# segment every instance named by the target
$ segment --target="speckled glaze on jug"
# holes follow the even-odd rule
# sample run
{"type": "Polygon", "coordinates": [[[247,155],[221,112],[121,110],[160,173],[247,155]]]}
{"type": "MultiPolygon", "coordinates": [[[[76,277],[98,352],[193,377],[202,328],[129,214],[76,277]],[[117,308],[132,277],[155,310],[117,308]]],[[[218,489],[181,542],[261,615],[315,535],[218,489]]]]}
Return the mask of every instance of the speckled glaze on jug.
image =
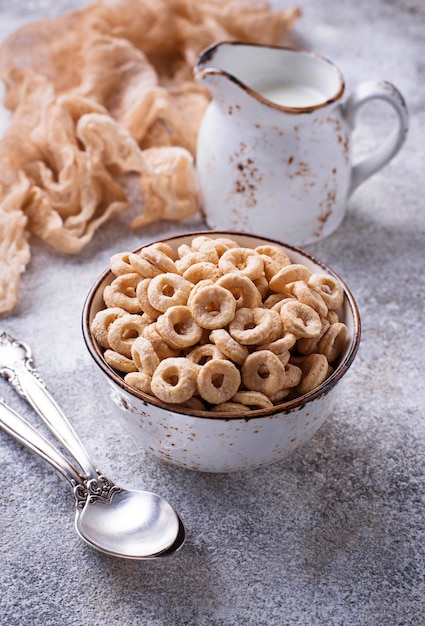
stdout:
{"type": "Polygon", "coordinates": [[[367,81],[357,86],[348,99],[343,101],[344,79],[339,69],[331,62],[316,54],[287,48],[230,42],[221,42],[210,47],[201,54],[195,67],[195,79],[210,90],[212,97],[200,125],[196,160],[203,210],[208,226],[213,229],[236,229],[243,232],[281,238],[297,245],[309,244],[329,235],[339,226],[344,217],[348,197],[360,184],[390,161],[400,149],[405,139],[408,127],[408,113],[402,96],[392,84],[384,81],[367,81]],[[397,119],[393,133],[372,154],[356,165],[351,161],[351,136],[359,109],[369,100],[384,100],[397,112],[397,119]],[[281,81],[298,81],[320,92],[322,100],[314,105],[294,107],[276,104],[261,95],[262,86],[281,81]]]}

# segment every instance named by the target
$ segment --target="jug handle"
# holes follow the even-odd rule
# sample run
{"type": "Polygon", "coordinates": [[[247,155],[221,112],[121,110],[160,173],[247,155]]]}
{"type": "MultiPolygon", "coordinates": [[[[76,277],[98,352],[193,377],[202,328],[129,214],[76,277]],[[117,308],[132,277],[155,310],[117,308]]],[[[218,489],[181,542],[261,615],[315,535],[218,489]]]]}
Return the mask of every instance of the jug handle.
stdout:
{"type": "Polygon", "coordinates": [[[381,100],[390,104],[397,114],[397,125],[386,141],[370,155],[352,167],[350,186],[348,192],[348,196],[362,183],[388,163],[400,149],[404,142],[407,134],[409,118],[408,111],[402,95],[391,83],[384,81],[376,81],[372,80],[360,83],[342,106],[342,114],[352,130],[355,128],[357,115],[360,109],[366,102],[374,100],[381,100]]]}

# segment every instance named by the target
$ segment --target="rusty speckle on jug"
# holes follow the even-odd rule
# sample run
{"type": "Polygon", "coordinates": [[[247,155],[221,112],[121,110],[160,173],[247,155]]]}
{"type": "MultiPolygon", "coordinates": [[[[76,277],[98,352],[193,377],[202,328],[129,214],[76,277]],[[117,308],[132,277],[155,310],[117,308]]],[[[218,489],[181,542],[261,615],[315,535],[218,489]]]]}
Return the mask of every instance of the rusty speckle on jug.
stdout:
{"type": "Polygon", "coordinates": [[[249,222],[248,215],[245,209],[239,209],[233,206],[228,213],[230,220],[230,225],[231,229],[238,230],[242,232],[249,228],[249,222]]]}
{"type": "Polygon", "coordinates": [[[318,222],[318,226],[313,236],[320,238],[322,232],[329,218],[332,214],[333,210],[336,200],[336,190],[332,190],[327,192],[325,200],[321,204],[321,211],[318,216],[317,220],[318,222]]]}
{"type": "Polygon", "coordinates": [[[258,187],[262,182],[263,178],[255,164],[254,160],[250,157],[245,157],[245,153],[247,146],[244,142],[240,142],[239,151],[229,158],[232,167],[236,167],[237,172],[237,176],[234,182],[232,192],[236,194],[243,194],[245,197],[245,208],[254,207],[257,203],[256,191],[258,191],[258,187]]]}
{"type": "Polygon", "coordinates": [[[293,175],[293,176],[297,176],[301,177],[306,176],[310,174],[310,166],[307,162],[300,161],[298,164],[298,168],[293,175]]]}
{"type": "Polygon", "coordinates": [[[339,144],[342,145],[344,159],[347,164],[349,164],[350,160],[350,152],[349,139],[347,135],[339,134],[337,138],[339,144]]]}
{"type": "Polygon", "coordinates": [[[234,192],[239,194],[241,193],[246,195],[246,207],[254,207],[257,203],[256,193],[258,186],[262,181],[262,177],[259,173],[252,158],[246,158],[248,159],[238,161],[236,165],[238,172],[238,176],[234,184],[234,192]]]}

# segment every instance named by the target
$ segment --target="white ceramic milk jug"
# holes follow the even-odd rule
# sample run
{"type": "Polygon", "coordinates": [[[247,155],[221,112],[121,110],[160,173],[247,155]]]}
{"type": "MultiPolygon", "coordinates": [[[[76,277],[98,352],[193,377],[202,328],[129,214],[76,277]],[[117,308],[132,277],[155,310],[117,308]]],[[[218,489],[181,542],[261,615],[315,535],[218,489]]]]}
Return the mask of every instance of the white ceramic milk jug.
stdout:
{"type": "Polygon", "coordinates": [[[210,90],[212,97],[200,125],[196,161],[204,214],[208,226],[213,229],[234,230],[277,238],[300,245],[314,242],[330,234],[340,225],[345,213],[347,199],[356,187],[381,168],[399,151],[405,139],[408,126],[408,113],[402,96],[394,86],[384,81],[370,81],[359,84],[348,99],[343,101],[344,80],[340,71],[333,63],[316,54],[287,48],[228,42],[221,42],[210,47],[201,54],[195,67],[195,79],[210,90]],[[356,165],[351,163],[351,135],[359,109],[364,103],[376,99],[386,101],[398,113],[394,131],[372,154],[356,165]]]}

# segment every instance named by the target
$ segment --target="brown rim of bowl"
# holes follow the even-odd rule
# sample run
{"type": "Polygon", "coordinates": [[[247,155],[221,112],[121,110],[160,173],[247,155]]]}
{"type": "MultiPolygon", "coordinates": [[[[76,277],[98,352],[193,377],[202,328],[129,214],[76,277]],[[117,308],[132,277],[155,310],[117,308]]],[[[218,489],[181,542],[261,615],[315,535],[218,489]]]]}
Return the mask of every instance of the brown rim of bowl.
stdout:
{"type": "Polygon", "coordinates": [[[110,273],[109,269],[102,273],[92,286],[84,303],[82,315],[82,329],[84,341],[91,356],[103,373],[126,392],[143,402],[146,406],[152,404],[167,411],[194,417],[217,420],[242,419],[246,421],[254,418],[270,416],[280,413],[290,413],[300,409],[313,400],[327,394],[343,377],[353,362],[359,347],[361,329],[360,314],[355,300],[351,292],[339,275],[323,262],[312,254],[299,247],[264,236],[233,231],[225,231],[204,230],[178,234],[147,243],[134,250],[136,252],[152,243],[173,241],[183,238],[194,237],[202,235],[209,236],[235,236],[259,239],[286,248],[304,256],[340,282],[352,316],[353,324],[353,334],[350,347],[346,355],[327,379],[314,390],[287,402],[283,402],[270,408],[252,410],[247,414],[239,414],[228,412],[210,414],[210,411],[198,411],[183,407],[171,406],[154,397],[135,389],[127,384],[121,376],[105,362],[101,351],[92,337],[89,325],[89,316],[93,300],[100,284],[110,273]]]}

